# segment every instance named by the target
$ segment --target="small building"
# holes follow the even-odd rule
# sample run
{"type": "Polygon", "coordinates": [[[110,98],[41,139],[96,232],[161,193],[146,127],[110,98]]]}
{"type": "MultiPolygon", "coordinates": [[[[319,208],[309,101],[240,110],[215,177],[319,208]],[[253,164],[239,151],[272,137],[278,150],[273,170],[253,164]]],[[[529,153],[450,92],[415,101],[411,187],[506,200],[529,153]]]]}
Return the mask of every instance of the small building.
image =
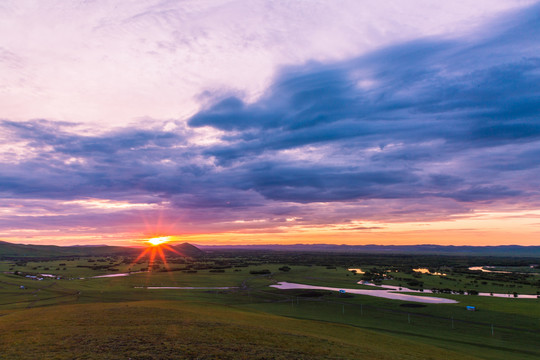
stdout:
{"type": "Polygon", "coordinates": [[[466,310],[471,311],[477,311],[477,308],[474,306],[466,306],[466,310]]]}

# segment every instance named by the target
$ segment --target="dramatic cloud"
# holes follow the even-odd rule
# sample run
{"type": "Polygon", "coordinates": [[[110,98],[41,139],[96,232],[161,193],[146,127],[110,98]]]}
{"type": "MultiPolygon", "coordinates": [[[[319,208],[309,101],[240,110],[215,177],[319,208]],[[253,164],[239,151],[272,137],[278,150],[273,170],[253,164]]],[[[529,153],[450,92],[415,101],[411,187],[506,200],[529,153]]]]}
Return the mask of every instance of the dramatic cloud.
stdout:
{"type": "Polygon", "coordinates": [[[477,40],[422,40],[391,47],[353,60],[330,64],[315,64],[285,69],[262,99],[252,104],[233,96],[226,98],[191,118],[190,126],[209,126],[225,131],[222,142],[203,151],[213,157],[221,167],[245,167],[252,181],[252,188],[269,198],[304,202],[370,198],[391,198],[432,196],[449,197],[462,201],[490,200],[523,195],[531,189],[523,180],[523,170],[536,171],[540,136],[540,57],[540,44],[536,39],[539,29],[538,6],[526,14],[515,18],[513,23],[502,30],[494,28],[495,35],[477,40]],[[500,173],[522,171],[508,176],[500,173]]]}
{"type": "Polygon", "coordinates": [[[0,228],[50,228],[65,223],[92,233],[97,222],[113,233],[115,224],[122,223],[126,229],[146,217],[163,213],[176,232],[195,233],[206,231],[274,231],[305,226],[334,226],[336,230],[365,231],[385,229],[376,222],[433,221],[469,213],[476,209],[503,206],[519,209],[535,209],[540,203],[540,116],[540,6],[535,6],[485,26],[473,36],[452,38],[437,36],[391,45],[361,56],[338,61],[313,62],[281,68],[271,85],[255,100],[233,92],[206,93],[206,106],[186,121],[142,119],[138,125],[90,132],[78,124],[42,120],[20,121],[2,120],[0,127],[3,136],[0,178],[0,194],[9,204],[0,220],[0,228]],[[42,209],[36,215],[27,209],[42,209]]]}
{"type": "Polygon", "coordinates": [[[387,0],[383,1],[333,0],[311,1],[281,0],[213,0],[209,1],[191,0],[174,1],[158,0],[119,1],[101,0],[50,0],[44,1],[22,0],[3,0],[0,5],[0,33],[7,35],[0,38],[0,116],[19,121],[40,118],[91,123],[125,125],[142,116],[161,118],[187,117],[198,110],[197,93],[205,91],[210,93],[221,92],[223,88],[239,88],[250,97],[256,97],[268,84],[278,66],[298,64],[314,59],[325,62],[352,57],[383,46],[420,37],[468,32],[495,15],[529,4],[534,0],[457,0],[447,2],[426,0],[387,0]]]}

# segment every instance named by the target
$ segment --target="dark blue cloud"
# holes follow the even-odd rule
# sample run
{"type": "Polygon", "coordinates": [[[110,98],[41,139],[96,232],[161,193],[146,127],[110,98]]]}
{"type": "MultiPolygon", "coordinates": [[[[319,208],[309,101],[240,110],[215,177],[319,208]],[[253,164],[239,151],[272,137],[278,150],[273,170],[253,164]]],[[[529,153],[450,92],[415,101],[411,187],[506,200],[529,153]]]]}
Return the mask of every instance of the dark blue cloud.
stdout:
{"type": "Polygon", "coordinates": [[[74,124],[46,121],[48,120],[38,120],[23,122],[16,122],[4,120],[0,123],[5,130],[11,132],[13,136],[28,140],[33,147],[48,146],[54,147],[55,152],[69,154],[74,156],[81,154],[85,155],[102,153],[109,155],[135,148],[150,147],[169,147],[185,139],[185,137],[180,134],[158,130],[145,130],[128,128],[110,132],[104,135],[98,136],[84,136],[73,134],[68,131],[74,124]]]}
{"type": "Polygon", "coordinates": [[[497,179],[493,173],[537,168],[538,160],[532,155],[538,152],[540,137],[540,34],[539,4],[525,11],[495,23],[477,38],[448,40],[428,39],[391,46],[359,58],[331,64],[310,63],[306,65],[284,69],[266,93],[254,103],[246,103],[236,97],[226,98],[195,115],[188,123],[192,126],[209,126],[226,131],[223,143],[204,149],[204,154],[214,157],[217,164],[226,168],[243,166],[254,179],[253,188],[271,199],[301,201],[338,201],[349,199],[401,197],[404,192],[416,196],[448,196],[460,201],[481,201],[522,195],[520,176],[497,179]],[[384,173],[390,169],[401,175],[403,191],[398,192],[383,181],[375,181],[373,187],[346,174],[384,173]],[[322,148],[319,160],[302,164],[282,157],[284,151],[304,152],[309,147],[322,148]],[[280,161],[279,165],[264,173],[266,182],[257,181],[259,169],[251,164],[256,159],[280,161]],[[527,151],[515,147],[510,149],[504,164],[491,159],[495,149],[518,144],[528,147],[527,151]],[[334,159],[346,163],[341,171],[328,171],[328,164],[334,159]],[[305,176],[305,166],[312,170],[310,176],[305,176]]]}
{"type": "Polygon", "coordinates": [[[0,126],[15,141],[23,141],[28,143],[26,151],[32,155],[22,161],[5,164],[0,175],[1,192],[20,195],[27,194],[58,198],[75,198],[81,196],[96,196],[117,193],[133,193],[133,191],[165,192],[178,192],[190,188],[189,179],[206,172],[202,167],[189,160],[198,153],[185,149],[186,139],[185,134],[159,130],[127,129],[116,130],[100,135],[85,136],[69,131],[71,126],[47,121],[31,121],[19,123],[7,121],[1,121],[0,126]]]}
{"type": "MultiPolygon", "coordinates": [[[[466,189],[456,191],[453,193],[446,194],[449,197],[461,201],[470,202],[475,201],[479,201],[494,200],[506,197],[511,197],[521,195],[524,193],[518,190],[513,190],[505,186],[495,185],[490,186],[473,186],[466,189]]],[[[446,195],[444,194],[440,194],[442,196],[446,195]]]]}
{"type": "Polygon", "coordinates": [[[206,150],[223,162],[264,152],[299,147],[312,143],[340,141],[345,138],[354,138],[368,143],[405,141],[409,143],[439,139],[469,147],[483,146],[492,142],[496,145],[521,139],[527,141],[538,139],[540,127],[536,120],[540,109],[540,45],[537,39],[540,34],[540,27],[537,15],[540,6],[536,6],[514,20],[513,26],[507,25],[504,31],[490,37],[473,40],[444,40],[432,39],[417,41],[386,48],[363,57],[334,64],[313,64],[285,69],[278,76],[273,86],[255,103],[246,103],[235,97],[225,99],[194,116],[189,123],[193,126],[210,126],[223,130],[241,132],[223,138],[233,143],[206,150]]]}
{"type": "MultiPolygon", "coordinates": [[[[471,39],[425,39],[387,47],[361,57],[328,64],[312,63],[282,69],[271,86],[256,102],[248,103],[234,95],[219,99],[189,119],[187,129],[166,131],[159,121],[144,129],[131,127],[88,136],[75,132],[72,124],[40,120],[24,122],[1,121],[0,128],[10,142],[25,142],[27,155],[4,163],[0,172],[0,192],[4,197],[25,198],[75,199],[83,197],[126,199],[143,196],[148,201],[168,203],[190,221],[256,217],[253,213],[280,221],[291,213],[302,214],[302,221],[320,221],[309,204],[319,202],[348,204],[360,201],[410,201],[413,205],[387,213],[430,212],[426,202],[455,201],[463,203],[491,202],[503,199],[536,199],[539,181],[540,127],[540,6],[535,6],[507,20],[493,24],[481,34],[471,39]],[[202,146],[193,142],[190,131],[204,125],[224,131],[221,143],[202,146]]],[[[335,216],[343,220],[357,215],[344,212],[335,216]]],[[[450,211],[465,211],[463,207],[457,206],[450,211]]]]}

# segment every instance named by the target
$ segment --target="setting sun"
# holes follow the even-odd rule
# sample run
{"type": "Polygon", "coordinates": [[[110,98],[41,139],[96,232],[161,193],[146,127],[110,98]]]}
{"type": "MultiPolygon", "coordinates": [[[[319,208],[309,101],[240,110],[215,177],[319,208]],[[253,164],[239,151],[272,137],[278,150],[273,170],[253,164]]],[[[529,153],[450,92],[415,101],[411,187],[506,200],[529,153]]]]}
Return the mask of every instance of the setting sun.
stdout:
{"type": "Polygon", "coordinates": [[[169,236],[164,236],[160,237],[156,237],[150,238],[146,241],[153,246],[155,246],[163,244],[171,241],[171,237],[169,236]]]}
{"type": "Polygon", "coordinates": [[[148,255],[149,259],[149,265],[154,264],[157,255],[159,257],[167,270],[170,270],[166,259],[164,249],[174,253],[178,255],[183,255],[166,243],[173,241],[173,237],[169,236],[162,236],[160,237],[155,237],[149,238],[145,241],[149,246],[142,250],[138,257],[133,261],[132,265],[136,263],[141,259],[148,255]]]}

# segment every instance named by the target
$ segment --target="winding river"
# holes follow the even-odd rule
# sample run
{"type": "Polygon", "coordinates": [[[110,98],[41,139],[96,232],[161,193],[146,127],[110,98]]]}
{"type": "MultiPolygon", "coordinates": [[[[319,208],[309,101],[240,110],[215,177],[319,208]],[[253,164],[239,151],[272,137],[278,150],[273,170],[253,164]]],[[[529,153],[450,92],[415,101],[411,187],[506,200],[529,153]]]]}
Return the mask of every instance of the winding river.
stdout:
{"type": "Polygon", "coordinates": [[[276,285],[269,285],[272,287],[280,289],[304,289],[323,290],[336,291],[345,290],[345,292],[355,294],[371,296],[396,300],[425,303],[439,304],[458,303],[456,300],[443,298],[413,295],[397,292],[393,289],[389,290],[353,289],[349,289],[330,287],[309,285],[285,282],[280,282],[276,285]]]}
{"type": "MultiPolygon", "coordinates": [[[[458,303],[458,301],[451,299],[436,297],[432,297],[410,294],[411,292],[420,294],[425,293],[432,293],[432,291],[427,289],[423,291],[416,290],[390,285],[376,285],[371,283],[359,281],[359,284],[370,286],[379,289],[353,289],[330,287],[319,286],[302,284],[285,282],[280,282],[276,285],[269,285],[272,287],[280,289],[306,289],[321,290],[338,291],[343,290],[348,293],[371,296],[396,300],[435,304],[454,303],[458,303]]],[[[537,299],[537,295],[530,295],[518,294],[516,298],[513,294],[491,293],[485,293],[481,292],[477,296],[497,297],[502,298],[537,299]]]]}

